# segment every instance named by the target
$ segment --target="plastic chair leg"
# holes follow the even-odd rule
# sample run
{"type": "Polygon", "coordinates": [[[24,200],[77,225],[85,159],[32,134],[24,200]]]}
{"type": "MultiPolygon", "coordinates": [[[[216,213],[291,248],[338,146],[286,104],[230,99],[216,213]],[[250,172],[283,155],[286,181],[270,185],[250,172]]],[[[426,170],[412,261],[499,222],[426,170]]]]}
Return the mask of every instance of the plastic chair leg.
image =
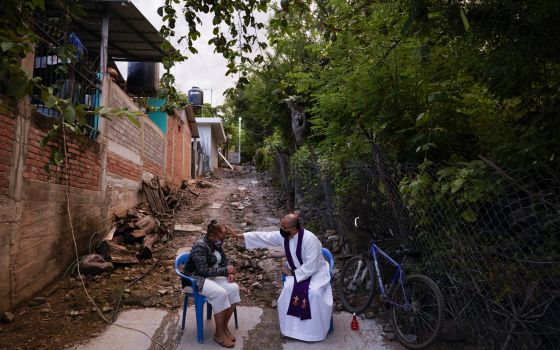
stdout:
{"type": "Polygon", "coordinates": [[[234,310],[234,314],[235,328],[238,329],[238,320],[237,313],[237,309],[235,306],[234,310]]]}
{"type": "Polygon", "coordinates": [[[204,337],[203,328],[204,324],[203,320],[204,308],[205,301],[206,300],[202,299],[195,298],[196,319],[197,323],[197,339],[198,343],[202,344],[204,341],[204,337]]]}
{"type": "Polygon", "coordinates": [[[184,302],[183,306],[182,321],[182,329],[184,330],[185,327],[186,315],[188,304],[188,295],[185,294],[184,302]]]}
{"type": "Polygon", "coordinates": [[[212,308],[211,304],[207,302],[206,304],[207,306],[207,320],[210,320],[212,317],[212,308]]]}

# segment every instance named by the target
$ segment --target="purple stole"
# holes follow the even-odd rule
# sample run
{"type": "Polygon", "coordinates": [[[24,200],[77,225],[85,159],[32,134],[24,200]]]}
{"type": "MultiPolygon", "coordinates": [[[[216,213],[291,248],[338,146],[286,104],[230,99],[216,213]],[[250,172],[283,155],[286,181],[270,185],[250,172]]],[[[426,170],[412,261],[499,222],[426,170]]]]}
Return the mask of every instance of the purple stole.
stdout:
{"type": "MultiPolygon", "coordinates": [[[[297,282],[295,274],[293,274],[294,280],[294,285],[287,314],[293,316],[298,317],[302,320],[311,319],[311,314],[308,294],[311,277],[310,277],[305,280],[297,282]]],[[[301,227],[298,234],[298,240],[296,248],[296,256],[300,264],[303,265],[302,255],[301,254],[304,231],[303,227],[301,227]]],[[[289,239],[285,239],[284,242],[285,253],[290,267],[292,271],[296,270],[289,247],[289,239]]]]}

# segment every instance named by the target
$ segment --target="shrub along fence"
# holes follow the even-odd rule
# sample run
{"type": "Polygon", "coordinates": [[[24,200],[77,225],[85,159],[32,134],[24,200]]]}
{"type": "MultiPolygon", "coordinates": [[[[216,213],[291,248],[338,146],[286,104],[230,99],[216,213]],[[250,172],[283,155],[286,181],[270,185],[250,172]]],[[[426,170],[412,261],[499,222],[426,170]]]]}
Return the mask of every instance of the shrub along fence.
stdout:
{"type": "Polygon", "coordinates": [[[374,238],[383,249],[392,254],[403,245],[420,250],[423,254],[405,267],[407,272],[421,272],[436,280],[446,298],[449,319],[473,342],[486,347],[500,349],[552,349],[560,342],[560,180],[557,169],[538,168],[513,171],[501,169],[485,158],[467,163],[414,165],[389,163],[378,157],[372,157],[377,160],[350,164],[333,179],[332,192],[325,191],[324,184],[326,174],[318,164],[308,158],[292,170],[292,180],[297,194],[295,203],[304,213],[304,217],[319,230],[328,227],[336,227],[339,234],[353,243],[354,251],[367,249],[369,241],[374,238]],[[367,232],[353,229],[353,219],[357,216],[361,217],[361,225],[369,227],[367,232]]]}

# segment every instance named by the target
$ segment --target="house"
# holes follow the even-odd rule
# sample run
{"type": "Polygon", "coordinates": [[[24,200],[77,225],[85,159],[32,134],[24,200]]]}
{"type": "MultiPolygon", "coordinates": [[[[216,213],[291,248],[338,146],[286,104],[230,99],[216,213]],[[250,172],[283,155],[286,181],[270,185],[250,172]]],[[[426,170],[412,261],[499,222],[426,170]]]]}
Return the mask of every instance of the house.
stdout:
{"type": "Polygon", "coordinates": [[[218,117],[213,117],[211,118],[196,118],[196,122],[200,138],[200,147],[197,171],[197,175],[199,175],[212,171],[218,167],[219,157],[219,145],[224,144],[227,140],[222,123],[222,119],[218,117]]]}
{"type": "MultiPolygon", "coordinates": [[[[195,118],[186,111],[179,111],[173,116],[165,115],[166,130],[146,115],[140,118],[138,127],[126,118],[105,119],[92,115],[82,135],[67,135],[67,176],[61,167],[54,169],[50,178],[44,169],[50,155],[50,146],[42,147],[40,143],[53,121],[60,117],[56,111],[46,107],[37,97],[31,96],[27,100],[14,104],[13,113],[0,113],[0,271],[0,312],[11,309],[31,298],[64,272],[75,259],[73,237],[75,237],[80,255],[88,253],[88,246],[103,237],[113,223],[114,215],[121,215],[143,200],[141,181],[155,176],[174,184],[191,175],[191,145],[195,118]]],[[[159,46],[164,42],[154,27],[130,1],[85,0],[80,2],[84,9],[85,16],[65,24],[69,17],[50,3],[46,11],[37,16],[35,24],[40,39],[34,53],[23,59],[22,65],[28,72],[48,83],[56,81],[62,82],[56,94],[77,104],[86,104],[92,109],[99,106],[107,106],[143,112],[143,107],[133,101],[126,90],[126,83],[114,63],[118,61],[153,62],[156,67],[165,54],[159,46]],[[65,74],[56,69],[61,60],[53,49],[67,41],[75,46],[80,59],[65,74]]]]}

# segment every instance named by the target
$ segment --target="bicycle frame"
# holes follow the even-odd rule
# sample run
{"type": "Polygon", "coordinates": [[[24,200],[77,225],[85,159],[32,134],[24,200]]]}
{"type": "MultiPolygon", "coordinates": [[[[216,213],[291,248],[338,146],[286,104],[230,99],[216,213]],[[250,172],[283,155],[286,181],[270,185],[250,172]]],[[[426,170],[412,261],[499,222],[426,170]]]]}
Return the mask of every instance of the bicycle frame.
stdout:
{"type": "Polygon", "coordinates": [[[380,293],[385,301],[396,306],[401,307],[407,310],[411,309],[412,307],[409,303],[404,287],[404,273],[402,268],[400,264],[398,263],[386,253],[382,250],[373,242],[370,247],[370,256],[373,263],[377,276],[379,289],[380,293]],[[385,258],[387,261],[397,269],[392,279],[388,289],[386,290],[383,284],[381,273],[378,262],[378,254],[385,258]],[[387,291],[391,291],[395,286],[396,282],[399,285],[402,291],[404,300],[404,304],[397,302],[388,296],[387,291]]]}

